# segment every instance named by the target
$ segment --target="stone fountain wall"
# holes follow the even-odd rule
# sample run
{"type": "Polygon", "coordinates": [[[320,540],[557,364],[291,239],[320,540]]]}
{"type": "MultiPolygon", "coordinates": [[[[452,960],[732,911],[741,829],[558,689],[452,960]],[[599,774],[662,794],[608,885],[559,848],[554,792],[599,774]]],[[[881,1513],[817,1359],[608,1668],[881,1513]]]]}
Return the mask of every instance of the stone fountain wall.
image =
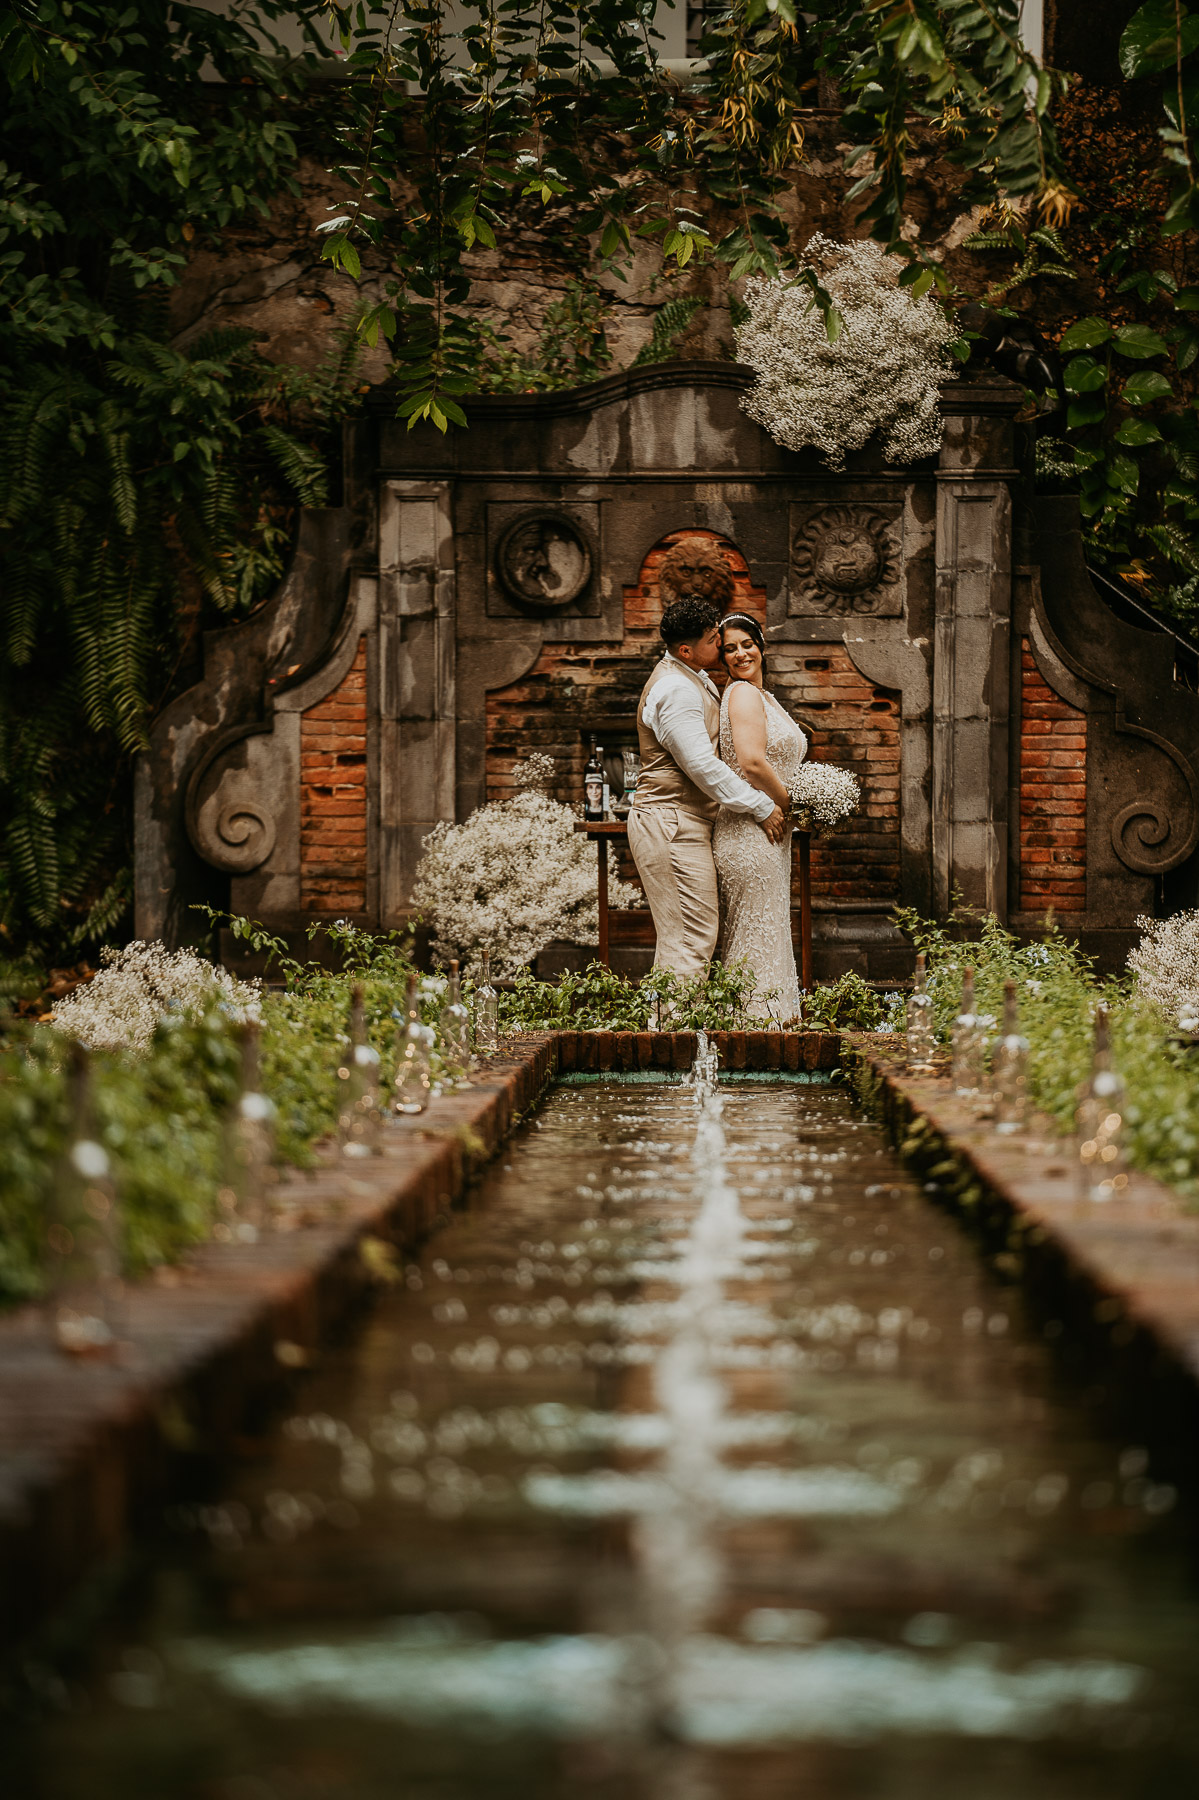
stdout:
{"type": "MultiPolygon", "coordinates": [[[[164,711],[138,775],[138,934],[188,937],[188,905],[207,900],[296,935],[313,919],[347,916],[376,927],[404,922],[422,840],[432,825],[511,792],[512,765],[536,748],[555,756],[561,798],[577,799],[590,740],[633,743],[635,698],[656,653],[662,557],[689,538],[721,549],[733,571],[736,602],[767,626],[771,681],[811,734],[812,754],[852,766],[864,782],[863,814],[813,856],[817,974],[853,967],[883,980],[906,973],[912,953],[890,917],[896,903],[945,914],[955,894],[1030,932],[1051,908],[1108,961],[1120,959],[1137,913],[1193,900],[1199,823],[1199,706],[1187,653],[1168,635],[1115,613],[1085,574],[1071,500],[1032,500],[1016,389],[999,377],[968,375],[946,387],[944,443],[938,460],[898,470],[863,452],[840,473],[778,448],[739,408],[747,371],[729,363],[656,365],[565,394],[484,397],[469,406],[470,429],[446,437],[401,425],[385,388],[347,432],[345,506],[306,515],[293,565],[277,597],[249,621],[209,637],[204,680],[164,711]]],[[[623,932],[645,948],[644,919],[623,932]]]]}

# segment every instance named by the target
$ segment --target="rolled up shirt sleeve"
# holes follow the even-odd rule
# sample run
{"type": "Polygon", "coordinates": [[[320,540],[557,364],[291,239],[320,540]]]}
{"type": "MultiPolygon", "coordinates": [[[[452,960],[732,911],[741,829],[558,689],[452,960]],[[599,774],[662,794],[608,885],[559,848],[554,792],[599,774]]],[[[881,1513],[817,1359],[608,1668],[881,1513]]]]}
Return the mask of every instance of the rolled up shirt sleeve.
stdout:
{"type": "Polygon", "coordinates": [[[743,779],[723,762],[713,748],[704,722],[702,694],[686,676],[659,682],[648,697],[641,716],[644,723],[687,776],[706,795],[734,812],[748,813],[761,823],[776,809],[772,798],[743,779]]]}

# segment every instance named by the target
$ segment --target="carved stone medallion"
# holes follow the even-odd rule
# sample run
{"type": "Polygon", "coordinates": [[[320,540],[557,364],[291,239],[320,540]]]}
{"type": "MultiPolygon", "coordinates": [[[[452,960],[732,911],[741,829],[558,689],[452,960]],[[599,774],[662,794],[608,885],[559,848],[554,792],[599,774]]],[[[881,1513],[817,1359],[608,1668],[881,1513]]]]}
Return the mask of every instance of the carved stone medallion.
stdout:
{"type": "Polygon", "coordinates": [[[503,532],[495,551],[495,572],[507,592],[519,602],[540,607],[564,607],[579,597],[590,579],[593,564],[590,548],[578,524],[565,514],[548,512],[522,516],[511,523],[503,532]]]}
{"type": "Polygon", "coordinates": [[[794,505],[791,510],[791,550],[788,612],[792,615],[862,615],[894,617],[903,615],[901,509],[875,506],[794,505]]]}

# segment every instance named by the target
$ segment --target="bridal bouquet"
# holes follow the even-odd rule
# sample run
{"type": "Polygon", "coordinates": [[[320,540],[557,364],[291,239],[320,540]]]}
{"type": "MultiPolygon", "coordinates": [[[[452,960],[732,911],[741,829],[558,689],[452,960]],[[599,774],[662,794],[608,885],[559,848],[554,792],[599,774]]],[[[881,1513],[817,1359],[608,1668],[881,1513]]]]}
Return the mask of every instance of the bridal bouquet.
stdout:
{"type": "Polygon", "coordinates": [[[797,829],[813,832],[822,837],[832,835],[839,823],[857,810],[862,800],[859,780],[848,770],[831,764],[804,761],[789,788],[793,821],[797,829]]]}

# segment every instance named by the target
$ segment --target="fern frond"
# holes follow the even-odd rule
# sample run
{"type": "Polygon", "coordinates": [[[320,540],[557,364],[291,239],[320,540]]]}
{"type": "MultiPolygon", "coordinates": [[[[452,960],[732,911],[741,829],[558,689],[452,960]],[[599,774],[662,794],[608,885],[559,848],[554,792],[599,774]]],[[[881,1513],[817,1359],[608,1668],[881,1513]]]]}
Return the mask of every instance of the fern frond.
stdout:
{"type": "Polygon", "coordinates": [[[258,434],[276,466],[292,488],[301,504],[313,507],[327,505],[327,470],[325,458],[315,446],[300,441],[278,427],[269,424],[261,427],[258,434]]]}
{"type": "Polygon", "coordinates": [[[701,297],[689,296],[666,301],[656,312],[650,338],[633,359],[631,367],[640,367],[664,361],[671,357],[696,314],[706,303],[701,297]]]}

